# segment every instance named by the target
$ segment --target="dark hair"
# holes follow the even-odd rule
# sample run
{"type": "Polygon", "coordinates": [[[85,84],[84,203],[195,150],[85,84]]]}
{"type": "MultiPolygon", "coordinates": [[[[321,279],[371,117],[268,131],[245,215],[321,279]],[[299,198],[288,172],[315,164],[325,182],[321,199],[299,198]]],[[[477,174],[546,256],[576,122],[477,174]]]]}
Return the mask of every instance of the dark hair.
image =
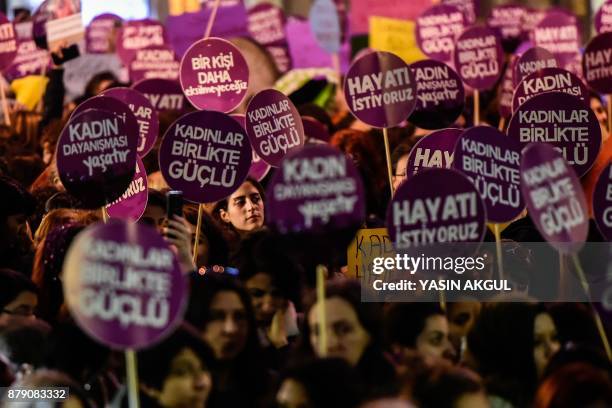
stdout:
{"type": "Polygon", "coordinates": [[[0,309],[4,309],[4,307],[16,299],[19,294],[23,292],[30,292],[36,294],[38,293],[36,286],[32,281],[21,273],[14,271],[14,270],[2,268],[0,271],[0,309]]]}
{"type": "Polygon", "coordinates": [[[331,136],[335,130],[332,119],[325,109],[313,103],[306,103],[301,105],[297,108],[300,115],[303,116],[307,116],[311,117],[323,125],[331,136]]]}
{"type": "Polygon", "coordinates": [[[385,339],[388,345],[396,343],[405,346],[414,348],[418,337],[425,327],[427,320],[430,316],[435,316],[439,315],[446,316],[444,312],[438,303],[430,302],[419,302],[415,303],[392,303],[385,312],[384,324],[385,326],[385,339]]]}
{"type": "Polygon", "coordinates": [[[239,270],[239,277],[244,283],[259,273],[264,273],[270,276],[273,284],[281,293],[284,298],[290,300],[295,304],[299,305],[300,297],[300,283],[301,275],[299,267],[287,256],[283,253],[278,251],[279,237],[266,230],[260,230],[248,234],[241,242],[239,250],[232,258],[231,264],[239,270]]]}
{"type": "Polygon", "coordinates": [[[147,206],[155,206],[160,207],[164,209],[166,208],[166,197],[164,192],[155,189],[149,188],[148,191],[148,197],[147,206]]]}
{"type": "Polygon", "coordinates": [[[0,222],[4,223],[7,217],[11,215],[20,214],[30,215],[35,212],[36,202],[33,196],[16,180],[10,177],[0,176],[0,197],[3,197],[0,201],[0,222]]]}
{"type": "Polygon", "coordinates": [[[453,408],[459,399],[465,394],[484,393],[485,389],[481,379],[477,374],[465,368],[457,367],[442,362],[440,362],[426,370],[416,377],[413,386],[413,398],[419,407],[430,408],[453,408]]]}
{"type": "Polygon", "coordinates": [[[531,400],[537,381],[537,373],[533,355],[534,341],[534,322],[537,315],[541,310],[536,304],[515,302],[484,303],[480,314],[467,338],[469,351],[475,359],[479,371],[485,382],[489,393],[497,395],[518,406],[525,406],[531,400]]]}
{"type": "Polygon", "coordinates": [[[393,151],[391,155],[391,162],[393,174],[396,175],[397,169],[397,165],[400,159],[404,156],[410,153],[415,143],[410,138],[409,141],[405,141],[399,144],[393,151]]]}
{"type": "Polygon", "coordinates": [[[326,358],[309,360],[289,365],[281,374],[280,385],[284,380],[291,379],[301,384],[304,388],[308,397],[309,406],[320,408],[348,408],[357,407],[362,400],[363,388],[355,371],[347,362],[338,358],[326,358]]]}
{"type": "Polygon", "coordinates": [[[17,366],[24,364],[28,364],[36,368],[41,366],[44,358],[44,349],[51,327],[43,321],[38,319],[21,319],[10,324],[0,332],[0,353],[9,358],[11,362],[17,366]]]}
{"type": "Polygon", "coordinates": [[[533,407],[536,408],[562,408],[608,406],[612,406],[612,380],[610,376],[610,372],[582,363],[574,363],[560,368],[543,381],[538,390],[535,397],[533,407]]]}
{"type": "MultiPolygon", "coordinates": [[[[255,319],[249,295],[237,279],[231,276],[218,273],[210,272],[203,275],[196,273],[191,274],[190,278],[191,288],[188,307],[184,319],[200,331],[205,331],[208,324],[211,320],[210,307],[216,295],[222,292],[233,292],[238,296],[246,312],[248,331],[246,344],[244,349],[234,360],[234,370],[232,374],[236,379],[235,383],[241,392],[241,397],[246,399],[256,396],[260,396],[268,390],[268,377],[265,370],[258,338],[255,319]]],[[[215,398],[215,388],[211,400],[215,398]]]]}
{"type": "Polygon", "coordinates": [[[209,347],[203,342],[194,328],[186,323],[182,323],[170,336],[154,346],[138,352],[138,365],[139,381],[156,389],[161,390],[164,382],[169,373],[172,359],[185,348],[191,349],[198,357],[206,368],[210,369],[214,362],[213,354],[209,347]]]}
{"type": "MultiPolygon", "coordinates": [[[[209,257],[207,266],[211,266],[215,265],[226,266],[228,265],[229,252],[229,246],[225,239],[225,238],[221,231],[221,227],[216,220],[205,211],[203,211],[202,217],[201,234],[208,240],[208,249],[209,257]]],[[[197,206],[186,205],[184,208],[185,217],[193,226],[197,225],[198,211],[197,206]]]]}
{"type": "MultiPolygon", "coordinates": [[[[234,226],[230,223],[227,223],[223,221],[220,214],[221,210],[228,211],[229,197],[219,201],[214,205],[212,214],[216,221],[226,229],[227,239],[230,244],[238,238],[238,233],[234,226]]],[[[244,183],[249,183],[257,189],[261,197],[262,201],[266,202],[265,201],[265,191],[262,185],[258,181],[253,178],[249,176],[246,179],[244,183]]]]}
{"type": "Polygon", "coordinates": [[[44,170],[45,166],[41,158],[35,154],[29,154],[27,155],[20,155],[12,157],[9,161],[8,164],[10,174],[24,186],[30,186],[42,172],[44,170]]]}

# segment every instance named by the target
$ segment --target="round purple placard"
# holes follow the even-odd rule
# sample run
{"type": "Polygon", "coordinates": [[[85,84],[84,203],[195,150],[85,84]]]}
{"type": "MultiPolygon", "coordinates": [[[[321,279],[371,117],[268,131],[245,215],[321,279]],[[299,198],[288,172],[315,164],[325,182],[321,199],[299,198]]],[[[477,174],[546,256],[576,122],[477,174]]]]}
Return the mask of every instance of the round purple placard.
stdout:
{"type": "Polygon", "coordinates": [[[453,69],[444,63],[434,60],[421,60],[411,65],[416,84],[417,105],[408,120],[422,129],[438,129],[446,127],[454,123],[463,110],[465,101],[463,84],[461,79],[453,69]]]}
{"type": "Polygon", "coordinates": [[[208,203],[224,199],[233,193],[246,179],[252,161],[252,149],[245,131],[237,121],[224,113],[213,111],[197,111],[182,116],[172,124],[165,134],[159,152],[160,170],[167,184],[173,189],[182,191],[187,200],[197,203],[208,203]]]}
{"type": "Polygon", "coordinates": [[[460,129],[448,128],[450,129],[443,129],[433,132],[422,138],[414,145],[410,152],[406,169],[407,178],[426,169],[433,168],[451,168],[453,161],[455,146],[463,131],[460,129]]]}
{"type": "Polygon", "coordinates": [[[572,73],[561,68],[544,68],[526,76],[519,84],[515,91],[512,102],[512,110],[516,111],[519,106],[534,96],[546,92],[555,91],[564,92],[579,98],[588,106],[589,100],[588,95],[588,91],[582,80],[572,73]]]}
{"type": "Polygon", "coordinates": [[[110,218],[118,218],[133,221],[137,221],[145,211],[148,200],[148,186],[146,170],[139,156],[137,159],[136,171],[131,183],[123,194],[116,200],[106,206],[106,210],[110,218]]]}
{"type": "Polygon", "coordinates": [[[612,32],[607,32],[596,36],[591,40],[584,51],[583,60],[583,67],[584,77],[589,87],[599,93],[608,94],[612,94],[612,32]]]}
{"type": "Polygon", "coordinates": [[[521,189],[531,218],[539,231],[550,244],[562,253],[573,253],[579,250],[586,239],[588,231],[588,216],[585,197],[580,182],[574,171],[558,151],[552,146],[545,143],[532,143],[523,150],[521,161],[521,189]]]}
{"type": "Polygon", "coordinates": [[[283,9],[270,3],[260,3],[248,10],[247,23],[247,28],[252,37],[259,43],[263,45],[278,44],[286,44],[285,24],[286,20],[283,9]]]}
{"type": "Polygon", "coordinates": [[[491,126],[479,126],[465,130],[457,143],[454,153],[453,168],[460,171],[472,181],[479,192],[485,204],[487,211],[487,218],[489,222],[500,223],[509,222],[518,216],[525,207],[520,192],[520,157],[521,147],[519,143],[491,126]]]}
{"type": "Polygon", "coordinates": [[[300,150],[287,155],[273,176],[267,188],[266,223],[282,234],[309,232],[315,234],[321,234],[348,228],[358,227],[365,219],[365,205],[364,190],[360,176],[352,161],[337,149],[327,145],[309,145],[300,150]]]}
{"type": "Polygon", "coordinates": [[[335,54],[339,52],[340,48],[340,26],[338,12],[336,5],[332,0],[315,0],[311,7],[309,14],[309,18],[311,30],[320,46],[326,51],[331,54],[335,54]]]}
{"type": "Polygon", "coordinates": [[[602,171],[596,183],[593,195],[593,216],[600,231],[607,241],[612,241],[612,162],[610,162],[602,171]]]}
{"type": "Polygon", "coordinates": [[[129,74],[131,82],[137,82],[146,79],[152,79],[157,78],[175,80],[179,80],[179,62],[176,58],[174,51],[170,47],[164,46],[160,46],[137,50],[129,66],[129,74]]]}
{"type": "MultiPolygon", "coordinates": [[[[250,177],[260,181],[266,176],[272,167],[258,156],[254,149],[253,149],[252,160],[248,175],[250,177]]],[[[246,126],[246,119],[244,114],[231,114],[230,117],[237,121],[244,130],[246,126]]],[[[251,145],[252,149],[253,145],[251,145]]]]}
{"type": "Polygon", "coordinates": [[[0,70],[3,70],[11,65],[17,54],[17,41],[13,23],[8,20],[4,14],[0,12],[0,70]]]}
{"type": "Polygon", "coordinates": [[[600,34],[612,31],[612,0],[607,0],[600,7],[595,15],[594,20],[594,25],[597,33],[600,34]]]}
{"type": "Polygon", "coordinates": [[[559,63],[559,66],[568,69],[567,65],[571,63],[576,54],[580,54],[581,43],[581,39],[576,16],[566,11],[554,10],[548,12],[545,17],[532,31],[530,36],[532,42],[535,46],[545,48],[553,54],[559,63]]]}
{"type": "Polygon", "coordinates": [[[166,43],[164,26],[159,22],[148,18],[143,20],[139,20],[127,22],[119,31],[117,36],[116,51],[123,64],[127,67],[134,57],[137,50],[154,47],[162,46],[166,43]]]}
{"type": "Polygon", "coordinates": [[[355,61],[347,72],[344,84],[344,95],[349,108],[353,115],[370,126],[381,128],[387,128],[395,126],[406,120],[413,110],[417,100],[414,79],[409,65],[396,55],[388,52],[372,52],[355,61]]]}
{"type": "Polygon", "coordinates": [[[127,189],[134,175],[136,164],[136,145],[137,139],[128,133],[128,123],[110,111],[89,109],[72,116],[62,132],[58,141],[56,154],[59,177],[66,190],[76,197],[88,208],[98,208],[115,200],[127,189]]]}
{"type": "Polygon", "coordinates": [[[454,64],[459,75],[466,84],[471,87],[480,90],[485,90],[493,87],[497,82],[502,72],[504,55],[501,45],[501,41],[498,35],[490,28],[482,26],[473,26],[462,32],[455,42],[454,59],[454,64]]]}
{"type": "Polygon", "coordinates": [[[303,146],[305,141],[303,124],[300,115],[291,101],[282,93],[273,89],[267,89],[260,92],[253,97],[247,107],[245,127],[254,150],[265,162],[277,168],[286,154],[303,146]]]}
{"type": "Polygon", "coordinates": [[[515,60],[513,67],[513,84],[515,88],[523,78],[532,73],[545,68],[557,67],[558,65],[556,58],[553,54],[544,48],[536,47],[532,47],[526,51],[515,60]]]}
{"type": "Polygon", "coordinates": [[[33,40],[26,39],[22,40],[17,39],[17,54],[11,65],[4,70],[4,76],[7,81],[11,82],[16,79],[31,75],[42,75],[42,72],[47,72],[50,68],[50,56],[47,50],[39,49],[33,40]]]}
{"type": "Polygon", "coordinates": [[[321,141],[319,142],[329,143],[331,136],[328,131],[326,126],[314,118],[309,116],[302,116],[302,122],[304,129],[304,133],[306,138],[311,140],[321,141]]]}
{"type": "Polygon", "coordinates": [[[246,62],[239,49],[228,41],[218,38],[208,38],[196,42],[185,52],[180,64],[180,80],[183,91],[188,100],[198,109],[216,110],[222,112],[229,112],[235,109],[242,101],[246,95],[249,78],[249,69],[246,62]]]}
{"type": "Polygon", "coordinates": [[[187,109],[187,105],[185,96],[182,91],[180,84],[176,81],[163,79],[146,79],[132,85],[132,89],[133,89],[141,93],[150,101],[152,105],[159,113],[164,112],[183,111],[187,109]]]}
{"type": "Polygon", "coordinates": [[[512,52],[520,40],[522,35],[522,23],[524,16],[527,12],[526,8],[522,5],[510,4],[506,4],[491,8],[491,13],[487,20],[487,25],[495,30],[500,34],[505,51],[506,50],[512,52]]]}
{"type": "Polygon", "coordinates": [[[187,293],[187,285],[175,256],[166,242],[153,228],[143,225],[115,220],[107,224],[94,224],[79,234],[68,250],[63,269],[63,286],[66,302],[78,325],[92,338],[114,349],[141,349],[152,345],[171,333],[182,320],[187,293]]]}
{"type": "Polygon", "coordinates": [[[449,5],[436,5],[429,8],[416,19],[416,38],[418,46],[429,58],[444,62],[451,62],[456,38],[464,29],[466,25],[464,14],[457,7],[449,5]]]}
{"type": "Polygon", "coordinates": [[[514,90],[512,75],[512,66],[514,61],[514,57],[511,57],[507,65],[502,79],[497,90],[498,94],[498,111],[501,117],[505,118],[509,118],[512,114],[512,101],[514,90]]]}
{"type": "Polygon", "coordinates": [[[159,132],[159,122],[157,113],[148,99],[138,91],[128,88],[119,87],[106,90],[101,95],[116,99],[127,105],[134,115],[137,121],[139,129],[139,138],[137,146],[138,157],[144,157],[153,148],[159,132]]]}
{"type": "Polygon", "coordinates": [[[486,209],[478,192],[470,180],[456,170],[436,168],[421,172],[414,176],[410,177],[400,185],[388,207],[386,218],[386,224],[388,232],[394,247],[397,251],[402,251],[410,248],[428,246],[440,243],[467,242],[481,242],[484,233],[486,209]]]}
{"type": "Polygon", "coordinates": [[[586,173],[594,163],[599,152],[602,140],[601,131],[597,118],[591,109],[578,97],[562,92],[549,92],[532,97],[520,106],[514,114],[510,121],[507,132],[508,136],[516,139],[523,147],[532,142],[543,142],[551,144],[559,151],[580,177],[586,173]]]}
{"type": "Polygon", "coordinates": [[[95,17],[89,24],[86,29],[85,37],[86,43],[86,52],[90,54],[101,54],[110,53],[113,39],[112,36],[118,25],[122,23],[121,17],[111,13],[105,13],[95,17]]]}

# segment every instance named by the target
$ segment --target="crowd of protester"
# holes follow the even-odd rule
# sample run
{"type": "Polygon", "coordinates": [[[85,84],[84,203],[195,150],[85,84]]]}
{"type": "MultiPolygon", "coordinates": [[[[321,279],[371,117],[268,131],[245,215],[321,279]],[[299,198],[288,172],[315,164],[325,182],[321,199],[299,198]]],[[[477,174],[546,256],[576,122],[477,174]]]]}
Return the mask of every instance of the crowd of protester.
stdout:
{"type": "MultiPolygon", "coordinates": [[[[480,301],[468,298],[442,306],[437,303],[362,303],[360,282],[346,277],[346,258],[328,265],[325,299],[315,298],[313,265],[303,260],[314,254],[305,246],[298,258],[279,250],[279,237],[266,227],[264,187],[270,176],[260,182],[249,178],[227,199],[206,205],[200,235],[195,237],[198,206],[186,202],[183,217],[166,220],[166,187],[160,177],[155,148],[144,161],[150,178],[147,208],[138,222],[153,227],[172,245],[191,289],[183,323],[163,341],[137,353],[140,401],[143,407],[273,407],[294,408],[335,407],[535,407],[612,407],[612,371],[587,303],[539,303],[526,296],[522,302],[480,301]],[[319,337],[318,308],[325,304],[327,349],[317,347],[319,337]],[[193,241],[199,242],[196,260],[192,259],[193,241]]],[[[42,113],[35,118],[36,138],[24,138],[24,129],[3,126],[0,137],[0,387],[20,387],[69,386],[72,407],[128,406],[123,355],[90,339],[76,324],[64,302],[62,287],[62,265],[70,244],[84,228],[101,220],[101,212],[82,209],[78,200],[63,189],[57,175],[54,154],[59,134],[76,104],[108,88],[121,85],[111,73],[101,73],[90,80],[84,95],[76,101],[66,101],[61,66],[50,69],[42,113]]],[[[390,195],[381,132],[354,121],[340,97],[330,99],[324,108],[305,101],[303,93],[293,99],[301,112],[317,119],[332,136],[329,142],[352,158],[365,185],[367,217],[364,227],[381,227],[390,195]]],[[[406,163],[411,148],[426,132],[409,124],[390,130],[394,188],[407,178],[406,163]]],[[[527,214],[504,230],[503,238],[519,247],[522,241],[543,241],[527,214]]],[[[594,172],[609,160],[606,110],[599,96],[591,95],[591,105],[601,123],[605,141],[595,169],[584,177],[585,191],[592,187],[594,172]]],[[[484,122],[498,124],[495,92],[481,95],[484,122]]],[[[538,273],[531,253],[516,261],[529,275],[538,273]]],[[[174,119],[179,112],[160,114],[160,138],[174,119]]],[[[470,101],[455,127],[471,127],[470,101]]],[[[591,238],[601,240],[593,226],[591,238]]]]}

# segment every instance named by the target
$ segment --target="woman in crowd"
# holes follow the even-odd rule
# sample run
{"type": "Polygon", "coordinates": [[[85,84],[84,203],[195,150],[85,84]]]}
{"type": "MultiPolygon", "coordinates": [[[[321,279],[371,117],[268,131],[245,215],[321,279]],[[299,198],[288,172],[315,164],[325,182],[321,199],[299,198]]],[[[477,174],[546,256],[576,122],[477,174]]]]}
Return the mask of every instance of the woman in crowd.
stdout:
{"type": "Polygon", "coordinates": [[[383,354],[381,328],[380,324],[382,316],[378,303],[361,303],[361,287],[357,281],[347,280],[328,284],[326,288],[325,300],[313,302],[305,311],[305,324],[303,325],[301,350],[303,356],[314,355],[320,358],[327,357],[344,359],[347,363],[356,369],[362,382],[368,385],[369,397],[390,395],[396,392],[395,375],[393,367],[383,354]],[[320,308],[324,308],[327,344],[323,346],[320,344],[321,336],[319,321],[320,308]]]}
{"type": "Polygon", "coordinates": [[[191,277],[191,293],[185,319],[199,331],[203,340],[213,352],[215,363],[212,370],[214,387],[210,400],[210,407],[262,407],[270,389],[270,379],[264,365],[257,335],[257,328],[249,296],[238,280],[232,276],[210,272],[203,275],[194,272],[191,277]]]}
{"type": "Polygon", "coordinates": [[[26,318],[29,319],[36,317],[34,315],[38,302],[38,292],[36,287],[32,281],[27,277],[20,273],[9,269],[0,269],[0,329],[10,324],[12,321],[26,318]]]}

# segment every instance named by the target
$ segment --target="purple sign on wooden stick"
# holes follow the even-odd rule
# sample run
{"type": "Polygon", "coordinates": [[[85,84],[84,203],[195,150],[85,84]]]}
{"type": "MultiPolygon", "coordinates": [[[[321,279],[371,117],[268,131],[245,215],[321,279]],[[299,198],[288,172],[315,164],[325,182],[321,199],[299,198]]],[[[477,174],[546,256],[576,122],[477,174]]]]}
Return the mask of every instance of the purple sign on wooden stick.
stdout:
{"type": "Polygon", "coordinates": [[[321,234],[336,230],[357,227],[363,222],[365,215],[365,207],[364,190],[359,173],[351,161],[339,150],[327,145],[310,145],[285,157],[278,170],[271,179],[267,189],[266,222],[282,234],[300,233],[307,232],[315,234],[321,234]]]}
{"type": "Polygon", "coordinates": [[[131,88],[143,94],[151,103],[156,110],[161,113],[162,112],[183,111],[187,109],[188,105],[185,96],[182,91],[180,84],[176,81],[161,79],[150,79],[146,80],[143,80],[133,85],[131,88]]]}
{"type": "Polygon", "coordinates": [[[460,171],[470,179],[478,190],[486,206],[488,221],[496,223],[510,222],[522,212],[524,205],[520,192],[520,155],[521,147],[518,142],[492,127],[486,126],[477,126],[464,131],[455,148],[454,155],[453,168],[460,171]]]}
{"type": "Polygon", "coordinates": [[[117,87],[104,91],[101,95],[113,98],[122,102],[128,106],[134,115],[137,121],[139,129],[139,140],[137,146],[138,157],[144,157],[152,149],[158,136],[159,130],[159,122],[157,113],[148,99],[138,91],[128,88],[117,87]]]}
{"type": "Polygon", "coordinates": [[[16,79],[31,75],[40,75],[43,71],[47,71],[49,68],[51,59],[47,50],[39,49],[33,40],[29,39],[25,39],[23,40],[17,40],[17,54],[11,65],[5,69],[4,74],[5,78],[10,82],[16,79]]]}
{"type": "MultiPolygon", "coordinates": [[[[252,144],[253,151],[252,160],[248,175],[250,177],[260,181],[266,176],[272,167],[267,163],[260,158],[255,151],[252,144]]],[[[246,127],[246,119],[244,114],[231,114],[230,117],[237,121],[244,130],[246,127]]]]}
{"type": "Polygon", "coordinates": [[[165,32],[163,25],[157,21],[146,19],[144,20],[130,21],[123,26],[118,33],[117,48],[117,53],[124,65],[128,66],[134,57],[137,50],[142,49],[162,46],[166,43],[165,32]]]}
{"type": "Polygon", "coordinates": [[[0,13],[0,70],[3,70],[12,64],[17,54],[17,41],[13,23],[8,20],[4,14],[0,13]]]}
{"type": "Polygon", "coordinates": [[[600,126],[594,113],[584,102],[577,97],[561,92],[548,92],[533,97],[519,107],[510,121],[507,134],[518,141],[523,146],[533,142],[544,142],[552,145],[561,152],[564,157],[580,177],[586,173],[594,163],[600,149],[602,139],[600,126]]]}
{"type": "Polygon", "coordinates": [[[141,349],[152,345],[171,333],[181,321],[187,296],[187,286],[175,256],[166,242],[155,230],[147,226],[116,220],[107,224],[94,224],[78,235],[68,251],[63,269],[63,286],[67,305],[79,326],[89,335],[99,342],[116,349],[141,349]]]}
{"type": "Polygon", "coordinates": [[[106,210],[110,218],[118,218],[131,221],[137,221],[145,211],[148,200],[148,184],[146,171],[141,159],[137,157],[136,171],[131,183],[123,194],[116,200],[106,206],[106,210]]]}
{"type": "Polygon", "coordinates": [[[112,52],[111,48],[113,39],[112,37],[118,25],[122,23],[121,17],[111,13],[106,13],[97,16],[90,22],[86,30],[85,36],[87,53],[92,54],[103,54],[112,52]]]}
{"type": "Polygon", "coordinates": [[[553,54],[561,67],[569,70],[568,65],[572,64],[575,57],[580,54],[581,40],[577,20],[575,16],[567,12],[557,10],[548,12],[546,16],[534,29],[531,34],[531,40],[534,45],[540,47],[545,48],[553,54]]]}
{"type": "Polygon", "coordinates": [[[454,123],[463,110],[465,101],[463,84],[461,79],[453,69],[444,63],[434,60],[422,60],[412,64],[411,68],[415,77],[417,97],[417,105],[408,120],[420,128],[429,129],[437,129],[446,127],[454,123]]]}
{"type": "Polygon", "coordinates": [[[600,231],[607,241],[612,241],[612,161],[604,168],[599,176],[593,194],[593,216],[600,231]]]}
{"type": "Polygon", "coordinates": [[[594,25],[597,33],[600,34],[607,32],[612,32],[612,0],[606,0],[601,6],[597,12],[594,19],[594,25]]]}
{"type": "Polygon", "coordinates": [[[517,58],[514,63],[513,70],[513,81],[514,87],[518,86],[521,80],[528,75],[542,69],[546,68],[557,67],[558,65],[557,61],[553,54],[544,48],[534,47],[529,49],[517,58]]]}
{"type": "Polygon", "coordinates": [[[137,50],[134,57],[129,66],[129,73],[131,82],[137,82],[146,79],[152,79],[156,78],[174,80],[179,80],[179,62],[176,58],[174,51],[166,46],[157,47],[137,50]]]}
{"type": "Polygon", "coordinates": [[[527,76],[519,83],[514,94],[512,104],[512,110],[516,111],[519,106],[534,96],[546,92],[555,91],[564,92],[575,96],[581,99],[588,107],[588,91],[582,80],[572,73],[566,70],[559,68],[544,68],[533,73],[527,76]]]}
{"type": "Polygon", "coordinates": [[[456,38],[464,29],[466,25],[464,14],[455,6],[447,5],[436,5],[431,7],[418,17],[416,21],[416,37],[419,47],[429,58],[444,62],[451,62],[456,38]]]}
{"type": "Polygon", "coordinates": [[[612,31],[595,36],[589,43],[584,51],[583,60],[583,65],[584,77],[590,88],[600,93],[608,94],[612,94],[612,31]]]}
{"type": "Polygon", "coordinates": [[[286,19],[283,11],[281,8],[269,3],[260,3],[248,10],[248,30],[252,37],[259,43],[265,46],[268,51],[272,56],[279,71],[284,73],[290,69],[291,65],[285,28],[286,19]]]}
{"type": "Polygon", "coordinates": [[[228,41],[217,38],[207,38],[193,44],[184,55],[180,65],[180,80],[183,91],[188,100],[198,109],[216,110],[222,112],[229,112],[235,109],[244,99],[248,87],[249,71],[246,61],[239,50],[228,41]]]}
{"type": "Polygon", "coordinates": [[[58,173],[64,187],[88,208],[98,208],[115,200],[124,192],[129,185],[135,172],[136,162],[136,144],[137,138],[130,135],[128,129],[137,126],[134,117],[123,119],[109,111],[93,109],[88,109],[72,117],[61,133],[57,146],[56,152],[58,173]]]}
{"type": "Polygon", "coordinates": [[[264,161],[274,167],[278,167],[281,161],[286,154],[304,145],[304,129],[299,113],[291,101],[282,93],[273,89],[268,89],[260,92],[251,99],[247,108],[245,127],[254,150],[264,161]]]}
{"type": "Polygon", "coordinates": [[[410,67],[400,58],[392,53],[384,52],[372,52],[354,62],[347,73],[344,84],[344,95],[349,108],[353,115],[365,123],[373,127],[384,128],[396,126],[408,118],[415,106],[417,100],[414,80],[410,67]]]}
{"type": "Polygon", "coordinates": [[[475,89],[484,90],[491,88],[496,84],[502,72],[504,55],[499,37],[492,29],[482,26],[474,26],[467,29],[459,35],[455,43],[454,60],[454,64],[459,75],[465,84],[475,89]]]}
{"type": "Polygon", "coordinates": [[[461,129],[448,128],[450,129],[443,129],[433,132],[419,140],[411,150],[409,156],[406,171],[408,177],[429,168],[451,168],[454,156],[454,148],[462,133],[461,129]]]}
{"type": "Polygon", "coordinates": [[[586,208],[586,202],[579,179],[574,171],[558,151],[552,146],[545,143],[532,143],[523,150],[521,161],[521,189],[531,218],[539,231],[550,244],[562,253],[575,253],[581,248],[586,239],[588,231],[588,214],[586,208]]]}
{"type": "Polygon", "coordinates": [[[388,208],[386,218],[386,225],[395,249],[399,251],[442,243],[465,242],[481,242],[484,233],[486,209],[478,192],[470,180],[456,170],[435,168],[427,170],[409,178],[399,186],[388,208]]]}
{"type": "Polygon", "coordinates": [[[524,6],[519,5],[505,4],[507,5],[496,6],[491,9],[491,13],[487,20],[487,25],[500,33],[505,50],[512,51],[519,41],[522,35],[522,21],[527,11],[524,6]]]}
{"type": "Polygon", "coordinates": [[[183,191],[185,199],[197,203],[213,202],[226,198],[238,188],[247,177],[252,158],[252,149],[245,131],[237,121],[224,113],[213,111],[199,111],[184,115],[172,124],[164,136],[159,153],[160,170],[165,180],[172,189],[183,191]]]}

